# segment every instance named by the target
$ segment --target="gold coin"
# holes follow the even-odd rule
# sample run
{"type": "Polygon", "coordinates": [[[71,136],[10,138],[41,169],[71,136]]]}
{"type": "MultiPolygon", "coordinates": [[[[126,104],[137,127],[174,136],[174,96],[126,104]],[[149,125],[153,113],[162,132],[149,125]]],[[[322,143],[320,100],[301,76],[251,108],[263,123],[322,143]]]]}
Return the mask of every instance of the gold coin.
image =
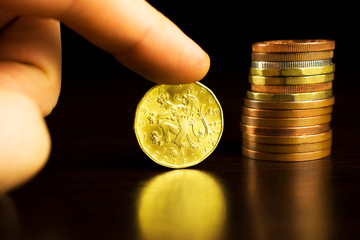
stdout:
{"type": "Polygon", "coordinates": [[[135,117],[134,128],[137,139],[141,148],[152,160],[161,165],[172,168],[182,168],[192,166],[201,162],[213,152],[217,145],[221,137],[223,130],[223,113],[220,104],[215,96],[207,87],[200,83],[190,83],[192,84],[172,85],[158,85],[150,89],[144,96],[138,104],[135,117]]]}
{"type": "Polygon", "coordinates": [[[257,117],[242,115],[241,118],[242,123],[249,125],[252,125],[268,127],[297,127],[306,126],[317,125],[327,123],[331,121],[331,114],[328,114],[324,115],[316,116],[312,117],[296,118],[265,118],[257,117]]]}
{"type": "Polygon", "coordinates": [[[331,148],[329,148],[317,151],[298,153],[269,153],[254,151],[243,147],[242,150],[244,156],[251,158],[260,160],[273,161],[287,161],[291,162],[298,161],[304,161],[320,159],[329,156],[331,153],[331,148]]]}
{"type": "Polygon", "coordinates": [[[254,108],[267,109],[288,109],[286,110],[295,109],[308,109],[324,107],[330,106],[334,105],[335,100],[334,96],[329,98],[323,99],[322,100],[306,101],[263,101],[255,100],[247,98],[244,99],[244,105],[248,107],[254,108]]]}
{"type": "Polygon", "coordinates": [[[333,63],[332,65],[326,66],[317,67],[301,68],[278,69],[258,68],[250,68],[250,73],[251,75],[264,76],[297,76],[325,74],[332,73],[335,71],[335,64],[333,63]]]}
{"type": "Polygon", "coordinates": [[[268,127],[252,125],[248,125],[246,124],[240,123],[240,128],[243,133],[248,134],[260,135],[277,136],[290,136],[311,135],[326,132],[330,130],[330,124],[328,123],[317,125],[306,126],[300,127],[268,127]]]}
{"type": "Polygon", "coordinates": [[[330,73],[328,74],[323,74],[306,76],[286,77],[275,77],[261,76],[249,75],[249,81],[251,84],[264,85],[295,85],[310,84],[314,84],[327,82],[335,80],[334,79],[334,73],[330,73]]]}
{"type": "Polygon", "coordinates": [[[247,97],[250,99],[264,101],[306,101],[319,100],[331,97],[332,95],[332,89],[327,90],[315,92],[302,93],[280,94],[264,93],[249,91],[247,91],[247,97]]]}
{"type": "Polygon", "coordinates": [[[317,151],[325,149],[330,148],[332,143],[331,139],[328,139],[328,140],[320,142],[313,143],[309,143],[290,145],[285,145],[265,144],[261,144],[252,142],[248,142],[244,141],[243,142],[242,146],[246,148],[254,151],[272,153],[295,153],[310,152],[317,151]]]}
{"type": "Polygon", "coordinates": [[[329,131],[317,134],[308,135],[292,136],[273,136],[259,135],[243,133],[242,136],[243,141],[253,142],[257,143],[268,144],[274,144],[287,145],[300,144],[309,143],[320,142],[325,141],[331,138],[332,138],[332,132],[330,129],[329,131]]]}
{"type": "Polygon", "coordinates": [[[279,94],[295,93],[299,93],[314,92],[327,90],[332,88],[332,82],[326,82],[324,83],[315,84],[297,85],[276,85],[278,86],[261,85],[251,84],[251,90],[255,92],[261,92],[279,94]]]}
{"type": "Polygon", "coordinates": [[[292,110],[272,110],[256,108],[251,108],[244,106],[243,106],[242,110],[242,114],[249,116],[259,117],[280,118],[297,118],[310,117],[328,114],[332,112],[333,107],[332,106],[317,108],[308,109],[292,110]]]}
{"type": "Polygon", "coordinates": [[[307,39],[305,40],[275,40],[265,41],[253,43],[252,48],[253,52],[282,52],[280,53],[287,52],[309,52],[320,51],[335,50],[335,41],[331,40],[323,39],[307,39]]]}
{"type": "Polygon", "coordinates": [[[299,52],[293,53],[295,52],[287,53],[274,53],[252,52],[251,54],[251,60],[254,61],[304,61],[319,60],[333,58],[334,54],[333,55],[333,51],[320,51],[316,52],[299,52]]]}

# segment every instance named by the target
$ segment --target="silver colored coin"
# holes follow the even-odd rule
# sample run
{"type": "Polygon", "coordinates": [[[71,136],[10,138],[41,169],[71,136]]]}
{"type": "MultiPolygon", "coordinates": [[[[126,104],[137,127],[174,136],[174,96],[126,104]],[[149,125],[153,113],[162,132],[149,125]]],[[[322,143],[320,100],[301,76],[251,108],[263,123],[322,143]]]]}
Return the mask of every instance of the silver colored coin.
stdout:
{"type": "Polygon", "coordinates": [[[328,66],[332,65],[332,59],[325,59],[321,60],[303,61],[299,61],[279,62],[257,61],[251,61],[251,66],[252,68],[271,69],[285,69],[300,68],[304,68],[319,67],[328,66]]]}

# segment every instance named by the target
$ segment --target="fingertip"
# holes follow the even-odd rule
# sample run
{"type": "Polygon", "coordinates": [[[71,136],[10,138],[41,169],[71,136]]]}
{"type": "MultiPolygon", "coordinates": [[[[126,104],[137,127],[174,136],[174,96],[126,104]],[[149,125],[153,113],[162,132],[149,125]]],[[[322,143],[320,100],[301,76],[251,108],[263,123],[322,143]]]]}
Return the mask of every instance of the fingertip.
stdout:
{"type": "Polygon", "coordinates": [[[160,31],[160,29],[154,27],[152,31],[145,37],[134,47],[127,51],[116,55],[114,57],[126,66],[149,80],[159,84],[184,84],[199,81],[205,77],[209,70],[210,66],[210,57],[201,47],[179,29],[173,24],[173,23],[169,22],[168,27],[164,30],[160,31]]]}
{"type": "Polygon", "coordinates": [[[176,71],[160,71],[153,75],[147,76],[148,79],[156,83],[161,84],[167,84],[171,85],[182,84],[186,84],[196,82],[202,80],[207,74],[209,70],[210,66],[210,58],[208,54],[200,48],[202,52],[194,53],[194,52],[184,60],[184,64],[183,62],[176,71]]]}
{"type": "Polygon", "coordinates": [[[203,52],[203,56],[200,57],[200,62],[198,66],[198,72],[195,77],[194,79],[196,80],[190,82],[194,82],[202,80],[207,74],[210,68],[211,63],[209,55],[204,51],[203,52]]]}

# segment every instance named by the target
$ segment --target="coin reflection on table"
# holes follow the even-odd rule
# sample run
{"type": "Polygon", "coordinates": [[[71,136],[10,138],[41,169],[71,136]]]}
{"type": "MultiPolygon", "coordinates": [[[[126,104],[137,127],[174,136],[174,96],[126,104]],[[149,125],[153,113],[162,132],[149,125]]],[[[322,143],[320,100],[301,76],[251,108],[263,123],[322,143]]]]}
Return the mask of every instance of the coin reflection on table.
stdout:
{"type": "Polygon", "coordinates": [[[326,158],[320,161],[300,162],[287,163],[290,170],[284,171],[281,170],[282,163],[266,162],[248,159],[248,163],[249,169],[247,190],[248,202],[253,221],[255,239],[259,240],[272,239],[324,240],[332,239],[333,233],[334,215],[331,204],[332,199],[328,181],[330,181],[331,169],[331,165],[330,158],[326,158]],[[269,176],[269,168],[278,170],[269,176]],[[277,211],[280,209],[284,211],[277,211]]]}
{"type": "Polygon", "coordinates": [[[170,240],[188,240],[192,239],[201,240],[213,240],[224,239],[224,225],[226,217],[226,203],[224,194],[221,186],[215,178],[209,174],[201,171],[200,170],[176,170],[162,174],[151,179],[145,187],[141,190],[138,198],[137,211],[138,224],[141,234],[140,239],[159,240],[165,239],[170,240]]]}

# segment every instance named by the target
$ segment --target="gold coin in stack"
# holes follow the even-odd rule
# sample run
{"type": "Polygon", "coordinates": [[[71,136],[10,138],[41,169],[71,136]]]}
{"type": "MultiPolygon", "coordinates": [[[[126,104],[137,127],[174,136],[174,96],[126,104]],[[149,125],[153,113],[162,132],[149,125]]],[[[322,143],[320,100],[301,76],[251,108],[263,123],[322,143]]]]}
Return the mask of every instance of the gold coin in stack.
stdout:
{"type": "Polygon", "coordinates": [[[252,45],[251,63],[249,79],[250,89],[245,96],[240,127],[241,127],[243,144],[242,151],[244,156],[260,160],[277,161],[305,161],[323,158],[331,155],[332,133],[330,125],[333,106],[335,100],[332,91],[334,77],[335,65],[332,61],[334,54],[335,44],[334,40],[317,39],[315,40],[281,40],[258,42],[252,45]]]}

